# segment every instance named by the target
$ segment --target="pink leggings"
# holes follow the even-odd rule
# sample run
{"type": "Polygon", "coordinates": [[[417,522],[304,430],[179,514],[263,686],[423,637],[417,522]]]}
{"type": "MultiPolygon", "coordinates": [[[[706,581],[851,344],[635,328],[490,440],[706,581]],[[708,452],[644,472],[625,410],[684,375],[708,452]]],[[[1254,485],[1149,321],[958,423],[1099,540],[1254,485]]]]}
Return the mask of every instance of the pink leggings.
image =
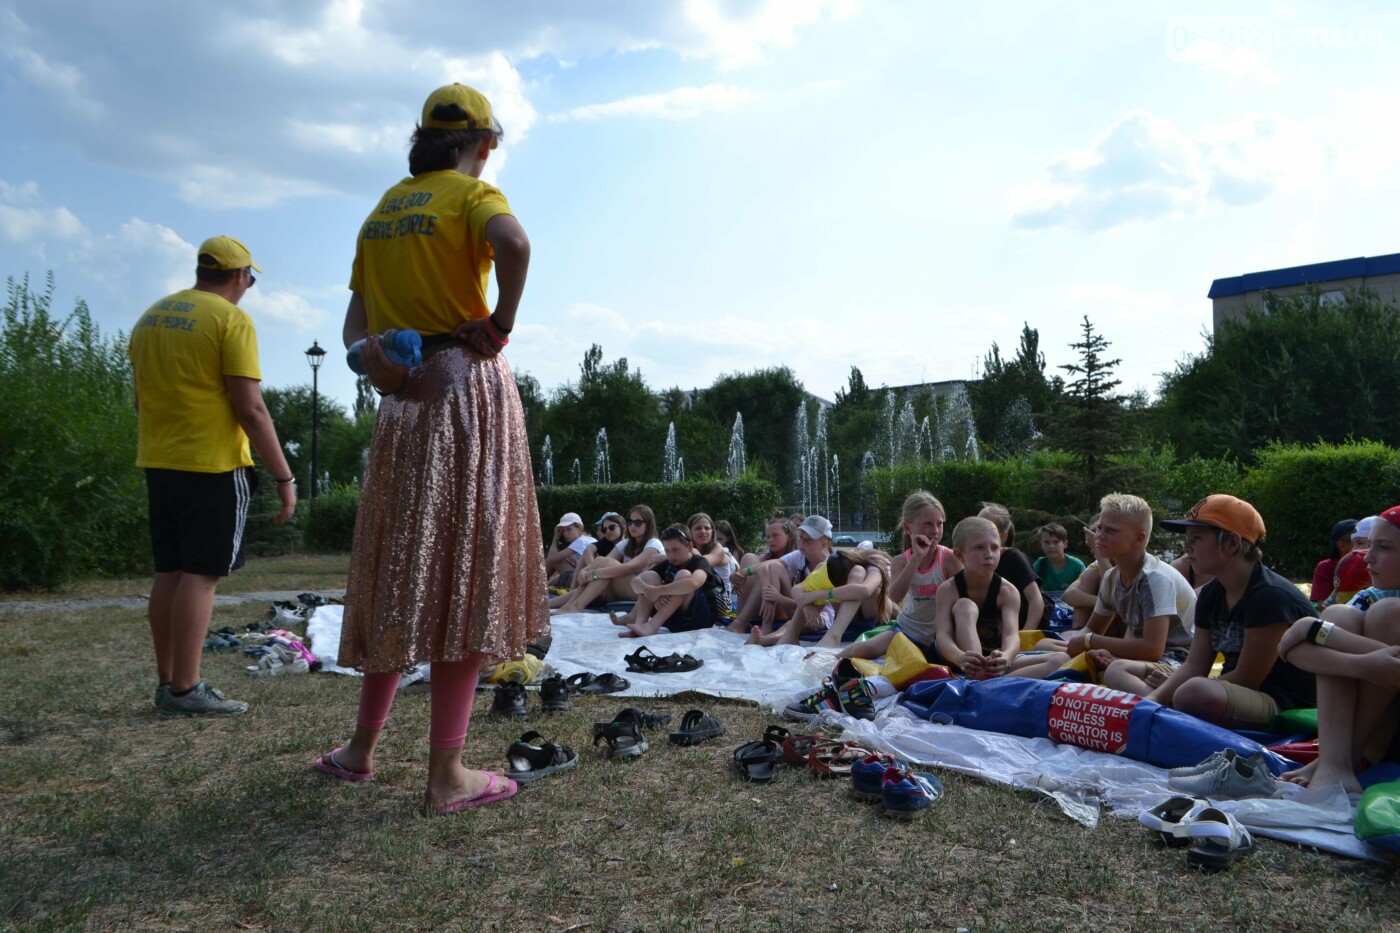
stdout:
{"type": "MultiPolygon", "coordinates": [[[[431,669],[430,747],[434,749],[452,749],[464,746],[483,655],[474,652],[467,660],[456,662],[432,662],[431,669]]],[[[401,677],[397,672],[366,673],[363,679],[357,722],[359,727],[376,732],[384,729],[401,677]]]]}

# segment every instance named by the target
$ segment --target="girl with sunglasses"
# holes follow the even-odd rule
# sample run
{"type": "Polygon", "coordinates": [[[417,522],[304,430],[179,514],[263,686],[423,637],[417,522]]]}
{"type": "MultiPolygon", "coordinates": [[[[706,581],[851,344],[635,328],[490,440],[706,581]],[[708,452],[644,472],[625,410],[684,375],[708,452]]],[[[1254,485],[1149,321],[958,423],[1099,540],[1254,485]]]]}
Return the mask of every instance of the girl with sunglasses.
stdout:
{"type": "Polygon", "coordinates": [[[581,589],[583,584],[594,564],[611,554],[622,542],[625,532],[625,521],[617,512],[608,511],[595,523],[596,535],[579,556],[576,568],[571,578],[567,593],[550,597],[549,603],[551,609],[557,608],[567,603],[577,590],[581,589]]]}
{"type": "Polygon", "coordinates": [[[571,593],[563,603],[551,611],[560,614],[584,611],[600,598],[605,601],[631,601],[637,597],[631,585],[634,578],[649,568],[664,552],[664,546],[656,536],[656,520],[653,512],[647,505],[638,505],[628,510],[626,534],[621,546],[614,548],[610,554],[597,560],[590,566],[576,575],[581,588],[571,593]]]}

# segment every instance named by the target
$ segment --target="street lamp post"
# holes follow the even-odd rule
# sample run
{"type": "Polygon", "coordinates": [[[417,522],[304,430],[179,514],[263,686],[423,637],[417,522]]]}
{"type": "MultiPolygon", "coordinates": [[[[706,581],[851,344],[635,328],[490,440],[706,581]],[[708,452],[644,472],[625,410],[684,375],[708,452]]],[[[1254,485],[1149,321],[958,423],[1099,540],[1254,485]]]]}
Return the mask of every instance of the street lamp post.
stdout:
{"type": "Polygon", "coordinates": [[[311,470],[310,498],[314,499],[317,495],[318,475],[318,438],[319,416],[318,393],[318,372],[326,352],[317,341],[313,341],[313,346],[305,351],[305,355],[313,373],[313,404],[311,430],[311,456],[310,460],[311,470]]]}

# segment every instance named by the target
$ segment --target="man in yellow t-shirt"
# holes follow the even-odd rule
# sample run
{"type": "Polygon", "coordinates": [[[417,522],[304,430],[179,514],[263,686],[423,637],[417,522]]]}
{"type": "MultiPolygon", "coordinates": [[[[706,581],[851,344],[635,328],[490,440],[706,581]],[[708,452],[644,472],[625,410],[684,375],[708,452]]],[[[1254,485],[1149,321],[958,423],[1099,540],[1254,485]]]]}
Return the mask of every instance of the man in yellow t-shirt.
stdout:
{"type": "Polygon", "coordinates": [[[255,266],[245,245],[229,236],[208,238],[199,248],[195,287],[171,294],[152,305],[135,324],[129,344],[139,416],[137,466],[145,469],[155,577],[148,606],[158,674],[154,705],[163,716],[231,715],[247,711],[247,703],[228,699],[200,679],[202,650],[218,581],[242,564],[242,539],[249,503],[257,485],[249,450],[250,440],[275,479],[282,507],[274,522],[286,522],[297,502],[293,479],[261,395],[256,336],[251,320],[236,304],[255,282],[255,266]]]}

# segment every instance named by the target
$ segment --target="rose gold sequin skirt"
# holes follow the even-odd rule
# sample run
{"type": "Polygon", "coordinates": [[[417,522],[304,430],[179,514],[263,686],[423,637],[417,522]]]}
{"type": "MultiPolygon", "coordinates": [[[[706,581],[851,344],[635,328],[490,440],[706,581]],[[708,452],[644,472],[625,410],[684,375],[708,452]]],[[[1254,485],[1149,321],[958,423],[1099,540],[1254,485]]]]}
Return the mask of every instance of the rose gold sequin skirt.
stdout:
{"type": "Polygon", "coordinates": [[[411,371],[403,390],[381,400],[363,483],[354,535],[338,664],[371,672],[396,671],[424,661],[458,661],[478,650],[497,660],[519,659],[527,644],[549,632],[542,538],[523,412],[511,368],[502,355],[487,359],[464,347],[442,350],[411,371]]]}

